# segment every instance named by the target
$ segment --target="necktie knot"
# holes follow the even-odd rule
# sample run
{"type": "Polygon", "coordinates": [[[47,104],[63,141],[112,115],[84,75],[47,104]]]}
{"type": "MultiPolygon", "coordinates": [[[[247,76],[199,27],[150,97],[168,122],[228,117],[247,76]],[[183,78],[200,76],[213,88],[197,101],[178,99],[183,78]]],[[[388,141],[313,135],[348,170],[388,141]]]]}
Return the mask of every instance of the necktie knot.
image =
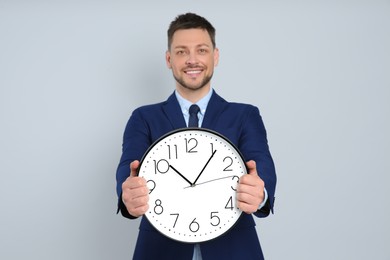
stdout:
{"type": "Polygon", "coordinates": [[[194,104],[190,106],[189,111],[190,115],[195,114],[197,114],[200,110],[199,106],[195,104],[194,104]]]}
{"type": "Polygon", "coordinates": [[[194,104],[190,106],[189,111],[190,116],[189,119],[188,127],[198,127],[198,117],[197,115],[200,110],[199,106],[195,104],[194,104]]]}

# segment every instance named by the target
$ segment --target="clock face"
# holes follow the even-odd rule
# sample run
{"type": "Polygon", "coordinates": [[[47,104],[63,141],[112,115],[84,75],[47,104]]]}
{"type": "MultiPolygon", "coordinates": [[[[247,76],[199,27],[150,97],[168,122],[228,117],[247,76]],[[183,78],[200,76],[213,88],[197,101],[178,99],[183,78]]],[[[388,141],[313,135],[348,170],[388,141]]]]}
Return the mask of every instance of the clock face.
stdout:
{"type": "Polygon", "coordinates": [[[149,191],[149,209],[145,214],[152,225],[163,234],[175,240],[194,243],[206,241],[220,236],[234,225],[242,213],[237,207],[236,196],[236,189],[240,177],[247,173],[244,160],[236,148],[226,138],[215,132],[200,128],[183,128],[167,134],[155,142],[144,155],[139,170],[139,176],[146,178],[149,191]]]}

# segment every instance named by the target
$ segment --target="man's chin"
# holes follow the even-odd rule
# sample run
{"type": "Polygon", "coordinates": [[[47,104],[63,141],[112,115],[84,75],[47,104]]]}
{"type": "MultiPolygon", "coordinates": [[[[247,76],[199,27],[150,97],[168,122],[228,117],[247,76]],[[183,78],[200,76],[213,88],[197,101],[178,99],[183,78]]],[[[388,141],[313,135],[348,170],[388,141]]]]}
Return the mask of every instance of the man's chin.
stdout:
{"type": "Polygon", "coordinates": [[[189,82],[185,82],[181,80],[176,80],[179,84],[179,85],[185,89],[195,91],[202,89],[210,82],[211,78],[210,78],[206,80],[202,80],[204,81],[200,83],[189,82]]]}
{"type": "Polygon", "coordinates": [[[183,78],[178,78],[174,76],[174,77],[177,83],[183,88],[188,90],[195,91],[199,90],[203,88],[210,82],[211,78],[212,77],[202,78],[204,79],[200,81],[198,80],[183,80],[183,78]]]}

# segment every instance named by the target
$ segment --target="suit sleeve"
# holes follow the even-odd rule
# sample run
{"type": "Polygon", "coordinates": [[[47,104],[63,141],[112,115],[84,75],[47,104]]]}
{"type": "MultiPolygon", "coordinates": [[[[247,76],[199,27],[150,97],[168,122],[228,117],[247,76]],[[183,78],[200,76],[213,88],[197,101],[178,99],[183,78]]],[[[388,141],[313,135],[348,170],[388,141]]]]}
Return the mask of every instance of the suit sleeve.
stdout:
{"type": "Polygon", "coordinates": [[[118,208],[117,213],[120,211],[124,217],[131,218],[135,218],[128,213],[126,208],[122,201],[121,197],[122,193],[122,183],[129,177],[130,173],[130,163],[135,160],[141,160],[144,153],[150,145],[151,143],[148,125],[146,121],[143,119],[141,111],[138,109],[133,112],[127,124],[124,132],[122,148],[122,155],[117,169],[116,176],[117,187],[116,187],[118,198],[118,208]]]}
{"type": "Polygon", "coordinates": [[[273,214],[274,201],[276,182],[276,175],[274,163],[269,149],[266,130],[258,108],[253,106],[249,106],[250,111],[247,114],[247,116],[243,123],[242,134],[239,143],[240,150],[243,154],[246,161],[253,160],[256,162],[257,167],[257,171],[260,177],[264,182],[268,194],[268,198],[265,204],[261,209],[254,213],[258,217],[266,217],[272,212],[273,214]]]}

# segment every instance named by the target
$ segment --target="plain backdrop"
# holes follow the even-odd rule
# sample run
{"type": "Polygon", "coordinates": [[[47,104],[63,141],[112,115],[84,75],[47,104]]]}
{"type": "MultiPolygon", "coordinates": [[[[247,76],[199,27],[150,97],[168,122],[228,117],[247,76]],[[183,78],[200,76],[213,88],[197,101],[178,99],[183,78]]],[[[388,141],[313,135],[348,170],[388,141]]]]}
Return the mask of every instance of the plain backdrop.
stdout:
{"type": "Polygon", "coordinates": [[[125,125],[133,109],[139,106],[165,100],[175,87],[171,72],[165,66],[166,31],[171,21],[179,14],[190,11],[206,17],[217,28],[217,45],[220,50],[220,63],[215,72],[211,86],[227,100],[254,104],[259,107],[268,132],[269,143],[276,165],[278,180],[276,195],[275,214],[265,219],[256,219],[257,228],[266,258],[271,260],[354,259],[390,260],[390,164],[390,0],[346,1],[289,1],[285,0],[233,1],[138,1],[124,0],[36,1],[0,0],[0,259],[70,259],[74,260],[97,259],[131,259],[137,235],[139,220],[131,221],[116,214],[115,173],[121,152],[122,137],[125,125]]]}

